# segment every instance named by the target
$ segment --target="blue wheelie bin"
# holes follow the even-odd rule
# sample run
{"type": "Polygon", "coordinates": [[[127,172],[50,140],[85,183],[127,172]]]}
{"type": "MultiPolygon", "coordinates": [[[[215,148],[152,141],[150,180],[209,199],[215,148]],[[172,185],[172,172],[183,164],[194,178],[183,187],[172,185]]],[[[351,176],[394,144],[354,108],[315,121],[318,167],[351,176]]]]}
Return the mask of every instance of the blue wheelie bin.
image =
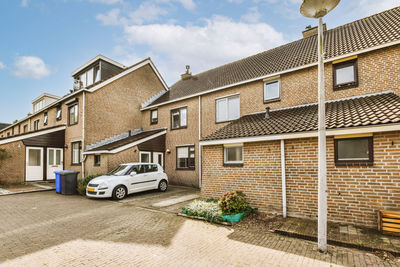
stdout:
{"type": "Polygon", "coordinates": [[[55,173],[55,177],[56,193],[62,194],[60,193],[62,192],[61,185],[61,175],[59,174],[72,172],[74,171],[63,170],[61,171],[57,171],[53,172],[55,173]]]}

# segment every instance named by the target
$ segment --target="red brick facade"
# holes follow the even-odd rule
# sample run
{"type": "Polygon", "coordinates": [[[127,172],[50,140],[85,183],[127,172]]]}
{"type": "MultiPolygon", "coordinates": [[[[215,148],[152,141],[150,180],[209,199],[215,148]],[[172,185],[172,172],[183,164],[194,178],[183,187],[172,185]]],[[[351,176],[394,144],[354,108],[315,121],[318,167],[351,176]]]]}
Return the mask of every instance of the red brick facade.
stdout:
{"type": "MultiPolygon", "coordinates": [[[[374,166],[335,166],[334,159],[334,146],[333,137],[327,138],[328,197],[328,220],[368,226],[377,226],[377,210],[382,209],[400,209],[400,132],[374,133],[374,166]]],[[[280,147],[280,141],[244,143],[244,167],[223,167],[223,145],[207,146],[203,147],[203,157],[202,196],[206,198],[212,197],[217,198],[228,191],[241,190],[246,193],[251,204],[263,212],[282,212],[281,170],[280,147]]],[[[318,177],[317,138],[285,140],[287,203],[288,216],[311,217],[317,217],[317,193],[318,177]]]]}

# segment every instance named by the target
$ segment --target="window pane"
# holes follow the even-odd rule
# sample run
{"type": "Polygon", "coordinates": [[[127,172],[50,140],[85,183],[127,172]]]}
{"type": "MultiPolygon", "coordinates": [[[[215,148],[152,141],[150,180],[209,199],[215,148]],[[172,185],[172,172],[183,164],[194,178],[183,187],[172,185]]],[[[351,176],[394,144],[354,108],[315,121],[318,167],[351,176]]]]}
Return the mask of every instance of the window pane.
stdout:
{"type": "Polygon", "coordinates": [[[179,112],[176,112],[172,113],[172,128],[179,128],[180,123],[179,112]]]}
{"type": "Polygon", "coordinates": [[[239,118],[240,116],[240,97],[238,96],[234,96],[236,97],[230,97],[228,100],[228,119],[230,120],[234,120],[239,118]]]}
{"type": "Polygon", "coordinates": [[[216,105],[216,110],[217,116],[216,118],[217,122],[225,121],[228,120],[228,110],[227,99],[225,98],[223,99],[221,99],[217,100],[216,105]]]}
{"type": "Polygon", "coordinates": [[[147,153],[141,153],[141,161],[139,162],[148,163],[150,162],[150,155],[147,153]]]}
{"type": "Polygon", "coordinates": [[[336,69],[336,84],[342,84],[347,83],[354,82],[354,65],[346,65],[348,66],[338,67],[336,69]]]}
{"type": "Polygon", "coordinates": [[[61,150],[56,150],[56,165],[61,165],[61,150]]]}
{"type": "Polygon", "coordinates": [[[178,158],[188,158],[189,154],[188,156],[188,147],[179,147],[177,150],[178,158]]]}
{"type": "Polygon", "coordinates": [[[94,79],[93,74],[93,68],[91,69],[87,72],[87,86],[91,85],[92,83],[93,85],[93,77],[94,79]]]}
{"type": "Polygon", "coordinates": [[[81,86],[86,87],[86,73],[85,73],[81,75],[80,78],[81,86]]]}
{"type": "Polygon", "coordinates": [[[280,81],[274,81],[276,82],[266,83],[265,82],[264,91],[264,98],[265,100],[279,98],[280,94],[280,81]]]}
{"type": "Polygon", "coordinates": [[[49,160],[48,159],[49,165],[54,165],[54,150],[52,149],[49,150],[49,156],[48,154],[49,160]]]}
{"type": "Polygon", "coordinates": [[[369,158],[369,141],[366,137],[361,139],[346,139],[338,140],[338,159],[341,160],[368,160],[369,158]]]}
{"type": "Polygon", "coordinates": [[[72,163],[76,164],[80,163],[80,144],[78,141],[77,143],[73,143],[72,148],[73,152],[72,153],[72,163]]]}
{"type": "Polygon", "coordinates": [[[40,166],[41,164],[41,150],[39,149],[29,149],[28,165],[31,166],[40,166]]]}
{"type": "Polygon", "coordinates": [[[157,110],[153,110],[151,115],[152,119],[157,119],[157,110]]]}
{"type": "Polygon", "coordinates": [[[187,168],[188,166],[188,159],[186,158],[179,158],[178,161],[178,167],[181,168],[187,168]]]}
{"type": "Polygon", "coordinates": [[[242,156],[242,147],[227,147],[226,149],[225,147],[226,155],[226,161],[229,162],[240,162],[243,160],[242,156]]]}
{"type": "Polygon", "coordinates": [[[180,110],[180,124],[181,128],[182,126],[186,126],[187,124],[187,110],[188,109],[184,108],[180,110]]]}
{"type": "Polygon", "coordinates": [[[96,66],[94,69],[94,82],[96,82],[100,81],[100,71],[99,66],[96,66]]]}

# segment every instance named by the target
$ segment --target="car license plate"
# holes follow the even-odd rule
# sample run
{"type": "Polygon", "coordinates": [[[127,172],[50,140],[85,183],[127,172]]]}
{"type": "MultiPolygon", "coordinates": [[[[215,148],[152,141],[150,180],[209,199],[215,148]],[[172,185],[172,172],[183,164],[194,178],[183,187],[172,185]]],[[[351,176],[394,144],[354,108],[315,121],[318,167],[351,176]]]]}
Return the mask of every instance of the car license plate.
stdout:
{"type": "Polygon", "coordinates": [[[93,188],[88,188],[88,191],[93,192],[96,190],[93,188]]]}

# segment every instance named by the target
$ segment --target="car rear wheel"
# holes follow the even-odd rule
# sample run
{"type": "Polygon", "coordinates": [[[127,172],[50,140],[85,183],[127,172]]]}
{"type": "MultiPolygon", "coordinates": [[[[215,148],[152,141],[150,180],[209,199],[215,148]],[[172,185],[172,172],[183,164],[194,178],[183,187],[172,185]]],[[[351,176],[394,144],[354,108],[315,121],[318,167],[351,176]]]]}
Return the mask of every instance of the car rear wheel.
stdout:
{"type": "Polygon", "coordinates": [[[114,188],[112,196],[113,196],[113,199],[117,200],[121,200],[125,198],[127,194],[127,191],[125,187],[126,186],[120,185],[114,188]]]}
{"type": "Polygon", "coordinates": [[[168,186],[168,184],[166,180],[161,180],[159,184],[159,188],[158,186],[159,191],[164,192],[167,190],[168,186]]]}

